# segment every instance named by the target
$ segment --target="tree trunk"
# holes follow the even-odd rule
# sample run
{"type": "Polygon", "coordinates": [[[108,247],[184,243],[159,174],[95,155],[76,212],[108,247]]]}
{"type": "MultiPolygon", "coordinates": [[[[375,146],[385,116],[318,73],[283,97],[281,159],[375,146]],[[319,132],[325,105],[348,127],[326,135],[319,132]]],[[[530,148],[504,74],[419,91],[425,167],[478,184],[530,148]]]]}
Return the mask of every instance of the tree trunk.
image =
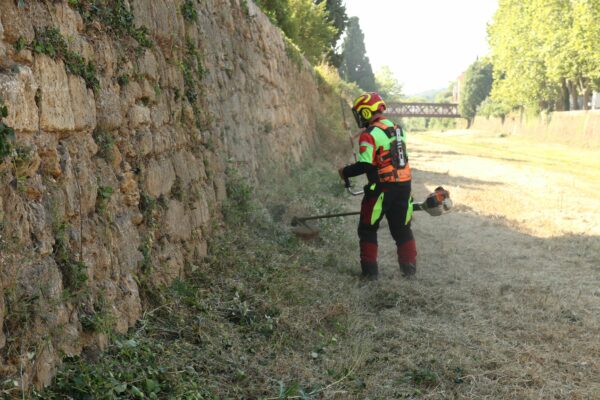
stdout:
{"type": "Polygon", "coordinates": [[[574,85],[572,81],[568,81],[568,90],[570,95],[571,101],[571,105],[570,109],[573,110],[577,110],[579,109],[578,100],[578,96],[577,92],[576,85],[574,85]]]}
{"type": "Polygon", "coordinates": [[[560,95],[558,101],[556,105],[556,110],[559,111],[569,111],[570,109],[569,96],[569,91],[567,85],[565,78],[561,79],[561,90],[560,95]]]}
{"type": "Polygon", "coordinates": [[[584,77],[580,77],[578,81],[578,88],[577,86],[578,91],[582,96],[582,105],[581,109],[586,110],[588,110],[588,103],[590,99],[589,79],[584,77]]]}
{"type": "Polygon", "coordinates": [[[583,94],[583,109],[585,110],[589,110],[589,105],[591,100],[592,92],[589,88],[586,88],[586,89],[583,94]]]}

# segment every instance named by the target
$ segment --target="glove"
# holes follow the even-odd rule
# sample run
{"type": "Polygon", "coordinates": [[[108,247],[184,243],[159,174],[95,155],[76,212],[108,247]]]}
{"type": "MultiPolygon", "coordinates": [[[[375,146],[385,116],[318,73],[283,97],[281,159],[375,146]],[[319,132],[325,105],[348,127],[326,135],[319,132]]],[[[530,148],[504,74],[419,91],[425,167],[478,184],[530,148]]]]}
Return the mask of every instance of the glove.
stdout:
{"type": "Polygon", "coordinates": [[[344,182],[344,184],[345,188],[349,188],[352,186],[350,181],[348,177],[345,176],[343,172],[345,167],[342,167],[338,169],[338,173],[344,182]]]}

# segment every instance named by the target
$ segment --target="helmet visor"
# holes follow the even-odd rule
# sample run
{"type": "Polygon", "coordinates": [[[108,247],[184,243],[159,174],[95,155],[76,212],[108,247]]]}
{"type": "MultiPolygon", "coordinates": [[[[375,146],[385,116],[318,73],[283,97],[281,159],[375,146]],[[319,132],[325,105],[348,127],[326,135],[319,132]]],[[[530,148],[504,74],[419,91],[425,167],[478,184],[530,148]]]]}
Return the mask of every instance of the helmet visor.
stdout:
{"type": "Polygon", "coordinates": [[[366,121],[358,111],[354,109],[352,109],[353,114],[357,124],[359,128],[364,128],[368,126],[368,121],[366,121]]]}

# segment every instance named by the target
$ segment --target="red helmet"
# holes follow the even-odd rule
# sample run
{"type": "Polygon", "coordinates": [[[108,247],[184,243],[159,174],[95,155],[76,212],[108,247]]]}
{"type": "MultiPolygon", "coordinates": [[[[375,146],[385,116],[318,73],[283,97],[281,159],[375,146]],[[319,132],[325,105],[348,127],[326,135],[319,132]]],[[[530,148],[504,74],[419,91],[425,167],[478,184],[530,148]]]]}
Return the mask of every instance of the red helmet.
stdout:
{"type": "Polygon", "coordinates": [[[355,99],[352,109],[354,115],[357,123],[360,128],[366,127],[376,112],[382,112],[386,110],[386,106],[384,101],[378,93],[374,92],[370,92],[362,95],[355,99]]]}

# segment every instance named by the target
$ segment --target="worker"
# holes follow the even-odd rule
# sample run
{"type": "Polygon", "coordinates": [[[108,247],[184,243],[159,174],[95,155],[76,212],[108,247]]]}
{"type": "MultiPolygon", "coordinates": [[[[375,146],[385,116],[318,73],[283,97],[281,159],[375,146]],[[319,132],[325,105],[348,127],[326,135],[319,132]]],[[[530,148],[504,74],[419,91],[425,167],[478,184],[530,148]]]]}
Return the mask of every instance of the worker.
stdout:
{"type": "Polygon", "coordinates": [[[376,280],[379,274],[377,259],[378,250],[377,233],[380,222],[385,214],[391,234],[396,243],[398,262],[403,277],[412,278],[416,273],[416,244],[411,228],[413,205],[411,193],[411,170],[406,149],[405,135],[401,127],[395,124],[383,115],[386,108],[385,102],[378,93],[371,92],[361,95],[354,101],[352,110],[358,125],[361,130],[359,138],[359,157],[356,163],[339,168],[338,172],[342,179],[353,177],[363,174],[367,175],[368,183],[364,188],[364,196],[362,200],[358,230],[362,276],[370,280],[376,280]]]}

